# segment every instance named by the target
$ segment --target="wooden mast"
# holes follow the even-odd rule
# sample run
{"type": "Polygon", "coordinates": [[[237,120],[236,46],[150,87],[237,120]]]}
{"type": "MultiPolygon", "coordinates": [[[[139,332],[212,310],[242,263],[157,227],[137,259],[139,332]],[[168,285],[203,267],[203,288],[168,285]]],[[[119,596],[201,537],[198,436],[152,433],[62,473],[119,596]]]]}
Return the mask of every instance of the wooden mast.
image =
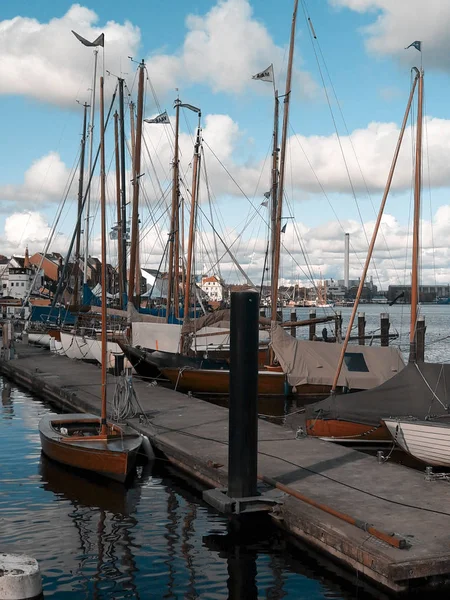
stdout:
{"type": "Polygon", "coordinates": [[[285,168],[287,133],[289,117],[289,110],[291,89],[292,71],[295,39],[296,21],[298,5],[298,0],[295,0],[292,20],[290,42],[289,55],[284,102],[284,107],[280,162],[280,170],[277,194],[276,219],[275,225],[274,248],[274,254],[272,278],[271,319],[273,323],[277,318],[278,288],[280,259],[281,235],[281,224],[284,188],[285,168]]]}
{"type": "Polygon", "coordinates": [[[198,118],[198,123],[196,140],[194,148],[194,155],[191,198],[191,207],[187,257],[186,276],[184,296],[184,317],[185,321],[189,319],[191,299],[193,254],[195,234],[195,228],[197,208],[198,195],[199,173],[201,156],[200,152],[201,148],[201,114],[199,111],[198,118]]]}
{"type": "Polygon", "coordinates": [[[174,104],[176,112],[175,131],[175,145],[173,167],[172,197],[171,214],[171,224],[169,238],[169,258],[168,281],[167,303],[166,312],[166,322],[169,322],[169,318],[172,298],[172,293],[174,296],[174,305],[175,301],[174,271],[178,272],[178,269],[174,269],[175,248],[177,220],[176,215],[178,212],[179,186],[179,150],[178,146],[179,142],[179,111],[181,102],[178,97],[174,104]]]}
{"type": "MultiPolygon", "coordinates": [[[[139,297],[140,289],[140,276],[137,282],[136,277],[138,263],[139,211],[139,184],[141,160],[141,148],[142,128],[143,106],[144,84],[144,61],[142,60],[139,66],[138,99],[137,104],[137,116],[136,133],[133,155],[133,192],[132,215],[132,226],[131,235],[130,258],[129,291],[129,301],[133,302],[135,294],[139,297]]],[[[136,302],[137,307],[140,305],[136,302]]]]}
{"type": "Polygon", "coordinates": [[[331,391],[333,394],[336,390],[345,355],[350,337],[359,302],[363,289],[369,264],[372,257],[374,246],[389,192],[402,142],[415,90],[419,76],[418,70],[410,93],[395,151],[385,188],[377,219],[368,251],[364,267],[346,333],[345,339],[342,345],[339,361],[335,376],[333,382],[331,391]]]}
{"type": "Polygon", "coordinates": [[[422,163],[422,131],[423,109],[423,69],[417,70],[418,84],[418,106],[416,136],[415,167],[414,209],[413,232],[412,263],[411,294],[411,311],[410,334],[410,347],[409,362],[415,362],[417,357],[416,330],[419,283],[419,242],[420,220],[421,189],[422,163]]]}
{"type": "Polygon", "coordinates": [[[117,233],[118,255],[119,302],[120,308],[123,308],[123,297],[124,292],[123,285],[123,260],[122,231],[122,222],[121,187],[121,175],[119,149],[119,116],[116,110],[114,114],[115,152],[116,189],[117,221],[117,233]]]}
{"type": "Polygon", "coordinates": [[[101,214],[101,315],[102,324],[101,331],[101,436],[107,436],[106,415],[107,391],[106,377],[107,371],[107,290],[106,284],[107,280],[106,273],[107,269],[106,260],[106,224],[105,179],[105,138],[104,111],[104,79],[100,76],[100,192],[101,214]]]}
{"type": "Polygon", "coordinates": [[[77,206],[78,216],[76,235],[75,260],[75,279],[73,296],[75,305],[78,303],[79,287],[79,280],[80,268],[79,264],[80,258],[81,232],[81,217],[83,202],[84,171],[86,139],[87,119],[87,108],[90,106],[86,103],[84,103],[83,131],[81,140],[80,161],[79,181],[78,192],[78,202],[77,206]]]}

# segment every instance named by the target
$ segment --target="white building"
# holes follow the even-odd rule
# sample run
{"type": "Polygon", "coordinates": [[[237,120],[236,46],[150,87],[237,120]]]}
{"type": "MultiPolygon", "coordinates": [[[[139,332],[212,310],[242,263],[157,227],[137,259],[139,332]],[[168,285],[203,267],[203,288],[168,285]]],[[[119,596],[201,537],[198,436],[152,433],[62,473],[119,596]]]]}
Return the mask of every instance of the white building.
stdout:
{"type": "Polygon", "coordinates": [[[201,283],[201,289],[207,296],[210,301],[214,301],[221,302],[223,298],[223,288],[222,284],[218,278],[214,276],[207,277],[203,275],[201,283]]]}
{"type": "Polygon", "coordinates": [[[43,284],[43,271],[41,270],[36,278],[37,268],[29,262],[28,248],[24,257],[13,256],[6,265],[1,265],[0,278],[2,295],[23,300],[30,292],[38,293],[43,284]]]}

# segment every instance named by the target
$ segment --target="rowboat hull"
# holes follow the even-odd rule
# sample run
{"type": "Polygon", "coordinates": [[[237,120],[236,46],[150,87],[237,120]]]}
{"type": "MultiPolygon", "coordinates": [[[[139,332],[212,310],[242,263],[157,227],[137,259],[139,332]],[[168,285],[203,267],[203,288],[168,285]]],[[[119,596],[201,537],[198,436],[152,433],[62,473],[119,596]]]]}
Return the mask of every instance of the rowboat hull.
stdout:
{"type": "Polygon", "coordinates": [[[42,451],[49,458],[65,465],[95,473],[122,483],[126,480],[136,461],[137,453],[141,444],[142,437],[132,429],[125,426],[108,423],[108,436],[104,438],[96,435],[100,427],[100,418],[90,414],[74,414],[62,415],[48,414],[42,418],[39,424],[39,429],[42,451]]]}
{"type": "MultiPolygon", "coordinates": [[[[209,394],[229,394],[229,370],[174,368],[163,368],[162,372],[169,380],[178,391],[187,392],[209,394]]],[[[286,384],[286,378],[283,372],[271,370],[258,371],[258,396],[264,396],[266,395],[281,396],[291,392],[286,384]]],[[[311,396],[312,399],[316,400],[321,396],[325,396],[329,394],[331,386],[327,385],[312,385],[306,384],[297,387],[295,393],[303,397],[311,396]]]]}
{"type": "Polygon", "coordinates": [[[408,419],[383,419],[391,436],[398,445],[409,454],[428,465],[443,467],[450,467],[450,423],[441,423],[408,419]]]}

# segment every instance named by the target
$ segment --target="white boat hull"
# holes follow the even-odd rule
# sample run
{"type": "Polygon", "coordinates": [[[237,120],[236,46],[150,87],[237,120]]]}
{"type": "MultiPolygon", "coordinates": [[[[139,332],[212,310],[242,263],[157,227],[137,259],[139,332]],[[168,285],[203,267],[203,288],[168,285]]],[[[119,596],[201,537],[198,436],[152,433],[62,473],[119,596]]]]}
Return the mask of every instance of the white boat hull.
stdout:
{"type": "Polygon", "coordinates": [[[401,448],[414,457],[428,465],[444,467],[450,467],[450,423],[440,423],[436,422],[402,419],[384,419],[385,424],[394,440],[401,448]]]}
{"type": "Polygon", "coordinates": [[[50,343],[51,337],[50,335],[46,333],[32,332],[28,332],[28,342],[31,343],[36,344],[47,347],[48,348],[50,347],[50,343]]]}
{"type": "Polygon", "coordinates": [[[62,353],[69,358],[79,360],[89,360],[93,361],[96,360],[92,352],[91,348],[97,341],[96,339],[69,333],[61,332],[61,337],[62,353]]]}
{"type": "MultiPolygon", "coordinates": [[[[108,341],[107,344],[107,369],[114,369],[116,364],[116,356],[125,356],[121,348],[116,342],[108,341]]],[[[101,340],[95,340],[96,343],[91,346],[91,352],[95,359],[101,364],[102,357],[101,354],[102,348],[102,344],[101,340]]],[[[124,368],[131,368],[131,364],[125,357],[124,364],[124,368]]]]}

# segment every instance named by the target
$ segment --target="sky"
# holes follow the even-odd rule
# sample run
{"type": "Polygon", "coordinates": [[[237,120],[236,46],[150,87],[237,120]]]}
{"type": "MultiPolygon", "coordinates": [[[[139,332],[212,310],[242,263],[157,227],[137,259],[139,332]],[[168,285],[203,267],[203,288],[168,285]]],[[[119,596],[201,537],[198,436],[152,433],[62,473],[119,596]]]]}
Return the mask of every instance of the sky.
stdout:
{"type": "MultiPolygon", "coordinates": [[[[144,124],[140,209],[142,265],[158,268],[167,242],[175,98],[201,108],[204,158],[197,229],[196,272],[219,273],[228,281],[243,281],[221,240],[225,242],[256,285],[261,281],[267,244],[268,209],[263,205],[265,192],[270,189],[270,166],[273,120],[273,84],[251,78],[272,63],[280,96],[284,91],[293,0],[197,0],[192,2],[152,0],[146,4],[98,1],[76,4],[63,0],[19,0],[2,6],[0,25],[0,105],[3,118],[0,181],[0,254],[41,251],[60,212],[51,249],[66,253],[75,224],[79,153],[84,102],[91,102],[93,51],[72,36],[72,29],[91,41],[104,32],[106,45],[98,53],[98,73],[105,76],[105,106],[108,111],[118,75],[126,79],[127,105],[136,99],[138,61],[146,60],[144,117],[151,118],[167,109],[172,125],[144,124]],[[211,230],[211,220],[221,236],[215,242],[211,230]]],[[[421,231],[421,282],[449,284],[450,175],[450,2],[428,0],[425,12],[421,0],[299,0],[288,134],[281,281],[306,283],[308,279],[343,278],[344,232],[350,232],[350,278],[359,278],[383,192],[411,86],[411,67],[424,65],[425,81],[421,231]],[[422,52],[406,47],[416,40],[422,41],[422,52]],[[311,34],[308,17],[313,25],[316,39],[311,34]]],[[[378,287],[409,282],[412,208],[413,156],[417,107],[414,103],[369,273],[378,287]]],[[[185,199],[184,220],[187,231],[196,114],[184,108],[180,115],[181,193],[185,199]]],[[[107,129],[107,172],[108,227],[115,225],[115,194],[113,122],[107,129]]],[[[92,183],[90,253],[99,254],[98,172],[92,183]]],[[[94,153],[98,140],[98,82],[93,138],[94,153]]],[[[111,262],[115,262],[115,241],[108,241],[111,262]]],[[[129,158],[127,180],[131,180],[129,158]]]]}

